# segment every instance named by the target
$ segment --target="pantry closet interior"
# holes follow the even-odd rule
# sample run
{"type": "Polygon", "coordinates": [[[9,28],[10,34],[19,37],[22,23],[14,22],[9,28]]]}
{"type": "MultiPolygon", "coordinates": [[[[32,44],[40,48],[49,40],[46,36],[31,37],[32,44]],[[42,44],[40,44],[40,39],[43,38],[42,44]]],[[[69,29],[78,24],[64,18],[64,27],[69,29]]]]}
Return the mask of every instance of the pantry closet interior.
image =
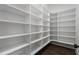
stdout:
{"type": "MultiPolygon", "coordinates": [[[[61,5],[57,4],[0,4],[0,55],[34,55],[44,48],[46,46],[51,43],[53,46],[53,44],[75,50],[74,44],[75,46],[76,42],[76,41],[79,42],[76,39],[78,39],[77,29],[78,27],[77,28],[78,23],[77,16],[76,17],[78,10],[77,12],[78,8],[77,10],[77,5],[72,4],[68,5],[70,4],[59,4],[61,5]]],[[[78,48],[77,53],[79,50],[78,48]]]]}

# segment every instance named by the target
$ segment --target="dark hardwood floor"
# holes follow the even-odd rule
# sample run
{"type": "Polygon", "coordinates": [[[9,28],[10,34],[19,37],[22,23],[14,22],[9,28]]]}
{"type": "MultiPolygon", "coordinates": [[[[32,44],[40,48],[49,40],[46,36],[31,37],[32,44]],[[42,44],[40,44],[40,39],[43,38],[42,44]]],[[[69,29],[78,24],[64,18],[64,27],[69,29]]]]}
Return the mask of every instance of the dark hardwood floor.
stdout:
{"type": "Polygon", "coordinates": [[[37,53],[35,54],[38,55],[76,55],[74,49],[71,49],[59,46],[51,44],[49,44],[37,53]]]}

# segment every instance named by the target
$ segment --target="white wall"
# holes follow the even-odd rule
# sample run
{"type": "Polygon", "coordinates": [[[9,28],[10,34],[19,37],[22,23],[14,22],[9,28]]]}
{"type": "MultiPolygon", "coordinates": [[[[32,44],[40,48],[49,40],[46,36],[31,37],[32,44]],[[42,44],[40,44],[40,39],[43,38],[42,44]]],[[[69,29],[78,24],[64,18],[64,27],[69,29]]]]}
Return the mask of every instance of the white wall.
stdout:
{"type": "Polygon", "coordinates": [[[63,11],[67,9],[75,8],[76,6],[76,4],[49,4],[47,5],[50,10],[50,11],[54,13],[63,11]]]}

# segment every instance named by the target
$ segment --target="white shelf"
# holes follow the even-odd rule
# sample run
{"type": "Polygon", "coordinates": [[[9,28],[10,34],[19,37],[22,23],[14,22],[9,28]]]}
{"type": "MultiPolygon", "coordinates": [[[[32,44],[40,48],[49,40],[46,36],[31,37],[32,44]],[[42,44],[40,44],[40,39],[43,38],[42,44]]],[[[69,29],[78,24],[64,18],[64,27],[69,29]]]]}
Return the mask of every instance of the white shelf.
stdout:
{"type": "Polygon", "coordinates": [[[2,19],[4,20],[0,20],[2,22],[6,22],[15,23],[20,24],[24,24],[24,25],[28,23],[20,22],[19,22],[11,20],[6,20],[2,19]]]}
{"type": "Polygon", "coordinates": [[[30,24],[32,25],[43,26],[42,24],[30,24]]]}
{"type": "Polygon", "coordinates": [[[42,40],[40,37],[39,39],[32,41],[31,44],[32,44],[41,40],[42,40]]]}
{"type": "Polygon", "coordinates": [[[42,38],[43,39],[49,37],[51,35],[48,35],[42,38]]]}
{"type": "Polygon", "coordinates": [[[24,18],[26,15],[28,19],[29,17],[27,16],[31,16],[30,15],[25,13],[24,11],[24,13],[19,10],[15,8],[11,5],[9,4],[10,5],[6,4],[2,4],[1,6],[0,4],[0,12],[1,16],[0,17],[0,21],[7,22],[15,23],[22,24],[29,24],[27,21],[26,23],[24,19],[26,18],[24,18]]]}
{"type": "Polygon", "coordinates": [[[39,41],[44,39],[45,38],[49,37],[49,35],[38,39],[31,42],[30,43],[32,44],[39,41]]]}
{"type": "Polygon", "coordinates": [[[44,32],[42,36],[44,37],[45,36],[49,35],[51,33],[49,32],[44,32]]]}
{"type": "Polygon", "coordinates": [[[74,43],[64,42],[65,41],[54,40],[50,40],[53,41],[63,43],[71,45],[74,45],[74,43]]]}
{"type": "Polygon", "coordinates": [[[60,35],[56,35],[52,34],[51,36],[55,36],[62,37],[74,38],[77,38],[73,36],[72,36],[60,35]]]}
{"type": "Polygon", "coordinates": [[[49,36],[57,36],[59,35],[52,34],[49,36]]]}
{"type": "Polygon", "coordinates": [[[69,20],[71,19],[67,20],[65,20],[54,22],[50,22],[53,23],[62,23],[66,22],[75,21],[74,19],[69,20]]]}
{"type": "Polygon", "coordinates": [[[73,38],[77,38],[74,36],[69,36],[63,35],[59,35],[57,36],[64,37],[73,38]]]}
{"type": "Polygon", "coordinates": [[[36,15],[32,13],[31,12],[31,16],[33,16],[43,19],[47,19],[36,15]]]}
{"type": "Polygon", "coordinates": [[[35,51],[31,52],[31,55],[34,55],[35,54],[40,50],[47,45],[50,41],[49,41],[42,46],[36,49],[35,51]]]}
{"type": "MultiPolygon", "coordinates": [[[[25,34],[27,33],[23,34],[17,34],[4,36],[0,36],[0,39],[10,38],[22,36],[33,34],[42,33],[43,31],[40,31],[42,32],[37,32],[31,33],[25,34]]],[[[45,31],[43,32],[48,32],[50,31],[45,31]]]]}
{"type": "Polygon", "coordinates": [[[59,12],[59,14],[69,13],[70,12],[74,12],[75,10],[75,8],[70,8],[59,12]]]}
{"type": "MultiPolygon", "coordinates": [[[[6,4],[8,10],[8,7],[10,7],[9,10],[11,8],[16,9],[16,10],[25,14],[25,13],[29,14],[31,13],[19,8],[12,5],[10,5],[6,4]]],[[[31,15],[41,18],[43,17],[40,17],[32,13],[31,14],[31,15]]]]}
{"type": "Polygon", "coordinates": [[[6,55],[11,53],[24,47],[28,46],[30,44],[24,44],[19,46],[8,50],[0,53],[0,55],[6,55]]]}
{"type": "MultiPolygon", "coordinates": [[[[55,25],[56,29],[58,27],[74,27],[76,26],[66,26],[62,25],[64,26],[58,26],[56,27],[55,25]]],[[[51,27],[53,27],[52,25],[51,27]]]]}
{"type": "Polygon", "coordinates": [[[45,31],[35,32],[29,33],[31,34],[35,34],[45,32],[49,32],[51,30],[49,30],[45,31]]]}
{"type": "Polygon", "coordinates": [[[51,30],[46,30],[48,31],[41,31],[44,32],[49,32],[51,30]]]}
{"type": "Polygon", "coordinates": [[[31,14],[29,13],[31,12],[28,12],[20,8],[14,6],[10,4],[6,4],[6,6],[13,8],[20,12],[25,13],[31,14]]]}
{"type": "Polygon", "coordinates": [[[57,32],[74,32],[75,34],[75,31],[60,31],[56,30],[58,31],[54,30],[52,30],[50,31],[57,32]]]}
{"type": "Polygon", "coordinates": [[[45,14],[47,14],[43,12],[43,6],[41,5],[42,6],[38,6],[38,4],[32,4],[32,6],[39,10],[41,12],[45,14]]]}
{"type": "Polygon", "coordinates": [[[32,52],[31,51],[31,55],[33,55],[39,51],[39,50],[43,48],[40,47],[39,48],[32,52]]]}
{"type": "Polygon", "coordinates": [[[17,8],[14,7],[14,6],[7,4],[2,4],[4,5],[0,5],[0,7],[4,10],[11,11],[20,15],[24,15],[25,13],[26,12],[21,9],[17,8]]]}
{"type": "Polygon", "coordinates": [[[68,17],[70,16],[74,16],[75,18],[75,14],[71,14],[67,15],[57,17],[59,18],[68,17]]]}
{"type": "Polygon", "coordinates": [[[45,43],[42,47],[44,47],[49,43],[51,42],[49,41],[45,43]]]}
{"type": "Polygon", "coordinates": [[[49,25],[41,25],[43,26],[50,27],[49,25]]]}
{"type": "Polygon", "coordinates": [[[31,32],[31,34],[33,34],[42,33],[42,31],[38,31],[40,32],[31,32]]]}
{"type": "MultiPolygon", "coordinates": [[[[31,13],[19,8],[12,5],[6,5],[12,8],[16,9],[21,12],[30,14],[31,13]]],[[[41,18],[43,17],[40,17],[32,13],[31,14],[31,15],[41,18]]]]}
{"type": "Polygon", "coordinates": [[[16,34],[14,35],[10,35],[4,36],[0,36],[0,39],[10,38],[22,36],[28,35],[30,34],[16,34]]]}
{"type": "Polygon", "coordinates": [[[65,19],[67,20],[62,20],[56,21],[59,23],[70,22],[75,22],[75,19],[65,19]]]}
{"type": "Polygon", "coordinates": [[[32,4],[32,6],[39,10],[40,12],[44,12],[42,10],[42,5],[41,4],[37,5],[39,4],[32,4]],[[40,5],[40,6],[39,7],[39,5],[40,5]]]}

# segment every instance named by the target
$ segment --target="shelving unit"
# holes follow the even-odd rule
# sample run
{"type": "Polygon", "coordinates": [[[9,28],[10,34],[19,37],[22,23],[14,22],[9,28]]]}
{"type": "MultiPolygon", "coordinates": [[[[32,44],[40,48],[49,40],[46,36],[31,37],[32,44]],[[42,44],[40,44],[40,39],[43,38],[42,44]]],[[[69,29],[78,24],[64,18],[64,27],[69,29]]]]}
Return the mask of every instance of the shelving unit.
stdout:
{"type": "MultiPolygon", "coordinates": [[[[35,15],[38,15],[36,16],[31,15],[31,33],[34,33],[32,34],[31,35],[31,55],[35,54],[37,52],[44,47],[43,44],[44,46],[43,41],[45,41],[44,38],[48,39],[48,42],[47,40],[46,42],[45,44],[47,45],[46,43],[49,42],[49,39],[51,38],[46,38],[51,36],[49,36],[50,34],[50,21],[49,17],[45,19],[45,17],[42,17],[46,15],[49,16],[48,14],[45,14],[46,12],[44,9],[44,8],[46,6],[42,5],[38,4],[40,5],[36,4],[38,5],[35,4],[31,5],[31,13],[35,15]],[[43,13],[44,11],[45,13],[43,13]],[[38,16],[38,17],[37,18],[37,16],[38,16]],[[35,26],[35,24],[36,24],[36,25],[35,26]]],[[[46,9],[47,11],[47,8],[46,9]]],[[[48,11],[48,13],[49,13],[49,12],[48,11]]]]}
{"type": "Polygon", "coordinates": [[[3,4],[1,5],[0,6],[0,54],[3,55],[33,55],[41,49],[50,42],[50,20],[49,16],[50,18],[49,12],[47,12],[48,10],[45,5],[37,4],[38,5],[34,4],[3,4]]]}
{"type": "Polygon", "coordinates": [[[50,11],[48,9],[47,5],[41,4],[1,4],[0,7],[0,55],[32,55],[36,54],[39,50],[46,46],[50,41],[53,41],[62,43],[72,45],[74,45],[74,42],[76,38],[75,25],[75,8],[69,9],[65,11],[54,13],[50,13],[50,11]]]}
{"type": "Polygon", "coordinates": [[[57,13],[50,13],[50,39],[51,41],[56,40],[58,39],[57,35],[58,35],[57,31],[58,33],[57,26],[57,13]]]}
{"type": "Polygon", "coordinates": [[[71,8],[73,9],[69,9],[65,11],[56,13],[53,14],[52,12],[50,17],[52,18],[50,18],[51,24],[50,22],[51,27],[50,25],[50,30],[51,38],[50,36],[51,41],[54,41],[67,44],[72,45],[74,45],[74,42],[76,38],[75,33],[76,35],[75,26],[76,28],[75,23],[75,8],[71,8]],[[54,22],[52,21],[55,20],[54,22]],[[56,16],[56,14],[57,14],[57,15],[56,16]],[[53,20],[53,18],[54,18],[54,19],[53,20]]]}

